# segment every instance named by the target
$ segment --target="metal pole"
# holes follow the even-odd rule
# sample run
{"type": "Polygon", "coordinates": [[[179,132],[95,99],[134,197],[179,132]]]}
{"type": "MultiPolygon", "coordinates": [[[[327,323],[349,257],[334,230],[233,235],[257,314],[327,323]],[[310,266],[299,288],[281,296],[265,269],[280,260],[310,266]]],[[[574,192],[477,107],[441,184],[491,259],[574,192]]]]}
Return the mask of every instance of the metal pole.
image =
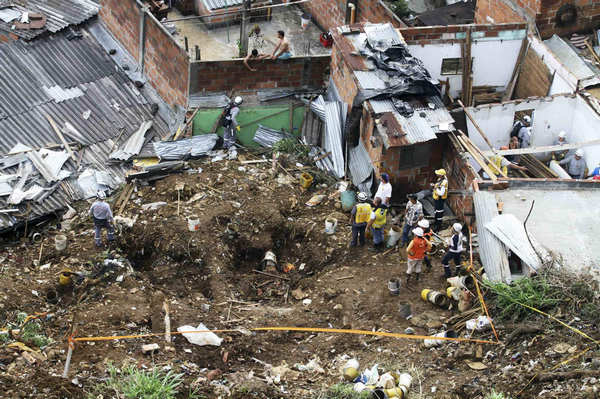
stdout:
{"type": "Polygon", "coordinates": [[[241,58],[246,56],[248,52],[248,43],[247,24],[248,12],[250,9],[250,0],[244,0],[242,12],[241,25],[240,23],[239,56],[241,58]]]}
{"type": "Polygon", "coordinates": [[[186,53],[189,53],[189,51],[188,38],[186,37],[184,37],[185,49],[186,53]]]}
{"type": "Polygon", "coordinates": [[[197,61],[201,59],[201,57],[200,50],[198,45],[195,45],[195,60],[197,61]]]}

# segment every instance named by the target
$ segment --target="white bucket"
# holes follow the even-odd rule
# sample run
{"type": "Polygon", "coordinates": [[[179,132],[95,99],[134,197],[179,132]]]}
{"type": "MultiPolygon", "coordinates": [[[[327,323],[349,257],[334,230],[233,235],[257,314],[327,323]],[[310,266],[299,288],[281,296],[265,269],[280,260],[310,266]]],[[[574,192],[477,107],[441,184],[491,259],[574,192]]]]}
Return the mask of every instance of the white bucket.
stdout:
{"type": "Polygon", "coordinates": [[[198,231],[199,229],[200,222],[199,218],[195,215],[191,215],[193,216],[188,217],[188,230],[191,231],[198,231]]]}
{"type": "Polygon", "coordinates": [[[311,16],[308,14],[302,14],[301,19],[301,25],[302,29],[306,29],[308,26],[311,20],[311,16]]]}
{"type": "Polygon", "coordinates": [[[331,235],[335,233],[338,222],[337,219],[329,217],[325,219],[325,233],[331,235]]]}
{"type": "Polygon", "coordinates": [[[67,237],[64,235],[59,235],[55,236],[55,247],[57,251],[63,251],[65,248],[66,250],[67,242],[67,237]]]}
{"type": "Polygon", "coordinates": [[[403,386],[407,388],[410,388],[413,379],[411,375],[407,373],[401,373],[399,377],[398,386],[402,387],[403,386]]]}
{"type": "Polygon", "coordinates": [[[389,231],[389,235],[388,237],[387,244],[386,244],[388,248],[394,247],[396,244],[400,239],[402,235],[402,231],[401,228],[396,226],[392,226],[392,227],[389,231]]]}

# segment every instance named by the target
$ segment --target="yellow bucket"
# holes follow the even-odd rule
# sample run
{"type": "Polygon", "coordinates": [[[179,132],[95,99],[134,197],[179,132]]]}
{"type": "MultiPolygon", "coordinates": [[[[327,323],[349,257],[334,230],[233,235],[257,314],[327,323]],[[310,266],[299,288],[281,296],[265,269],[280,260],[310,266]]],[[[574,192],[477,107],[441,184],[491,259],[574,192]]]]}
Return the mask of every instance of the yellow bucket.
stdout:
{"type": "Polygon", "coordinates": [[[429,289],[423,289],[421,292],[421,297],[424,301],[428,301],[428,294],[432,291],[429,289]]]}
{"type": "Polygon", "coordinates": [[[72,281],[72,277],[71,279],[72,272],[70,270],[66,269],[66,270],[61,271],[59,275],[59,284],[65,286],[71,285],[72,281]]]}
{"type": "Polygon", "coordinates": [[[308,189],[311,185],[313,181],[313,176],[308,173],[304,172],[303,172],[300,177],[300,182],[303,188],[308,189]]]}

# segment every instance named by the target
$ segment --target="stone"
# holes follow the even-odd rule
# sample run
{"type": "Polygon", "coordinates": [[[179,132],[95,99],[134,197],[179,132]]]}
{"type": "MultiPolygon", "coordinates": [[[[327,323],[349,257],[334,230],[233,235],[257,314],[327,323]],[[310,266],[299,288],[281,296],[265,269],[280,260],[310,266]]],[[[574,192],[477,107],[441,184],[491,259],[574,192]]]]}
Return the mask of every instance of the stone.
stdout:
{"type": "Polygon", "coordinates": [[[152,344],[148,344],[142,345],[142,347],[141,349],[143,354],[149,354],[157,351],[161,348],[160,347],[158,344],[154,343],[152,344]]]}

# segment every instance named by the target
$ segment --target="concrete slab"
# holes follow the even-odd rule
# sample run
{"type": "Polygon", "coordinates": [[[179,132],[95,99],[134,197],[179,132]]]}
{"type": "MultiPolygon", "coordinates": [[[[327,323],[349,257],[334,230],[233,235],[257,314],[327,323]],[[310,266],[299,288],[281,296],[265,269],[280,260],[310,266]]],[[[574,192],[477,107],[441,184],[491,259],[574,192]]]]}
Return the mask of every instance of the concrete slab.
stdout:
{"type": "Polygon", "coordinates": [[[514,214],[520,221],[524,221],[531,206],[531,202],[535,199],[535,204],[527,225],[528,231],[544,246],[555,254],[561,256],[565,267],[576,272],[589,272],[597,278],[600,277],[600,246],[597,241],[600,234],[600,206],[600,190],[594,189],[585,190],[559,189],[511,189],[494,192],[499,200],[504,202],[503,214],[514,214]]]}
{"type": "MultiPolygon", "coordinates": [[[[250,28],[257,24],[261,29],[264,41],[262,49],[258,43],[254,44],[250,39],[249,48],[258,48],[259,52],[269,54],[273,51],[277,42],[277,30],[283,30],[290,41],[292,55],[296,56],[307,55],[317,55],[330,54],[331,50],[323,47],[319,41],[321,30],[311,22],[305,31],[301,29],[300,18],[302,11],[296,6],[273,8],[271,21],[256,21],[249,24],[250,28]]],[[[202,60],[220,60],[238,58],[238,43],[241,25],[237,24],[218,28],[208,29],[200,19],[194,19],[174,22],[178,32],[174,37],[184,47],[184,37],[188,37],[188,43],[192,57],[195,44],[199,46],[202,60]]],[[[183,16],[175,9],[169,13],[168,19],[177,19],[183,16]]]]}

